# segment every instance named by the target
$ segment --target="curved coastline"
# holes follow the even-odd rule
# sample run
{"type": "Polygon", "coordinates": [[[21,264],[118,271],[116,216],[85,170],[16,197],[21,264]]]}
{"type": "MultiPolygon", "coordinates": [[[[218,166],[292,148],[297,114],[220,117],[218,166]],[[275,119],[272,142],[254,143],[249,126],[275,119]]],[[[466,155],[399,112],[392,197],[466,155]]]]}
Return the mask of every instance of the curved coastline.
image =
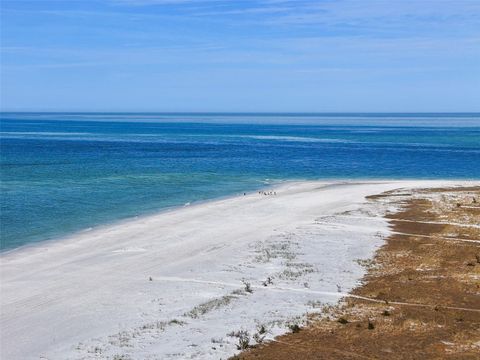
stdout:
{"type": "Polygon", "coordinates": [[[347,211],[383,214],[385,209],[367,206],[364,197],[393,189],[479,184],[471,181],[391,181],[373,180],[369,181],[326,181],[288,182],[272,188],[278,195],[267,196],[256,193],[207,201],[75,234],[62,240],[42,244],[1,255],[2,283],[2,322],[4,326],[3,351],[6,358],[36,358],[41,355],[52,359],[88,357],[97,347],[106,358],[124,352],[138,358],[153,353],[167,356],[176,348],[186,356],[209,358],[232,355],[236,350],[236,339],[228,336],[229,332],[243,329],[253,332],[262,320],[268,324],[271,338],[286,331],[291,321],[299,321],[313,300],[334,305],[344,293],[353,289],[364,273],[355,260],[370,258],[389,232],[387,222],[380,216],[339,226],[338,214],[347,211]],[[219,343],[212,346],[214,337],[219,343]]]}
{"type": "MultiPolygon", "coordinates": [[[[231,199],[242,195],[241,192],[200,200],[193,200],[188,203],[165,207],[145,213],[116,220],[78,230],[67,234],[59,235],[25,244],[12,248],[7,248],[0,251],[0,258],[12,254],[19,252],[27,252],[31,249],[39,247],[52,246],[51,244],[69,241],[83,234],[119,226],[133,222],[143,220],[174,211],[180,210],[186,207],[200,206],[204,204],[231,199]]],[[[410,179],[368,178],[352,179],[326,178],[324,179],[301,179],[273,180],[266,186],[260,186],[255,189],[246,190],[245,193],[250,194],[255,191],[262,191],[266,192],[276,190],[284,185],[299,183],[314,183],[329,185],[364,183],[387,182],[393,183],[396,182],[407,182],[418,181],[430,183],[438,182],[441,183],[466,184],[477,181],[474,179],[449,179],[445,180],[433,179],[410,179]]]]}

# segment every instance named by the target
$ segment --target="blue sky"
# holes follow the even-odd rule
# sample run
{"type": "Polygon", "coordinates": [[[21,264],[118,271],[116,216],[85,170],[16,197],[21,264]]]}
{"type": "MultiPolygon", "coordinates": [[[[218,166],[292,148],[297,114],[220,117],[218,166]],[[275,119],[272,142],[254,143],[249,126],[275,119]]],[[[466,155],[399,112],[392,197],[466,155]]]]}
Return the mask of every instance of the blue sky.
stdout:
{"type": "Polygon", "coordinates": [[[105,111],[187,111],[364,112],[480,111],[480,0],[246,0],[242,1],[222,0],[62,0],[1,0],[1,110],[105,111]]]}

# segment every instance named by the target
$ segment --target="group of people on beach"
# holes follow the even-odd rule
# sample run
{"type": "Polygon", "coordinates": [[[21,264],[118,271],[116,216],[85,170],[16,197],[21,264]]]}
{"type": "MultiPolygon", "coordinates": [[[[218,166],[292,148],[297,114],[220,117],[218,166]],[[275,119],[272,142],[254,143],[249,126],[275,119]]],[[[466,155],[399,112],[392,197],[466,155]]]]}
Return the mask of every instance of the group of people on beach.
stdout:
{"type": "Polygon", "coordinates": [[[264,196],[271,195],[277,195],[275,191],[266,192],[264,191],[259,191],[258,193],[262,195],[266,195],[264,196]]]}
{"type": "MultiPolygon", "coordinates": [[[[258,191],[258,194],[267,196],[270,195],[277,195],[276,192],[277,191],[268,191],[270,192],[262,191],[258,191]]],[[[248,194],[244,192],[243,195],[245,196],[248,194]]]]}

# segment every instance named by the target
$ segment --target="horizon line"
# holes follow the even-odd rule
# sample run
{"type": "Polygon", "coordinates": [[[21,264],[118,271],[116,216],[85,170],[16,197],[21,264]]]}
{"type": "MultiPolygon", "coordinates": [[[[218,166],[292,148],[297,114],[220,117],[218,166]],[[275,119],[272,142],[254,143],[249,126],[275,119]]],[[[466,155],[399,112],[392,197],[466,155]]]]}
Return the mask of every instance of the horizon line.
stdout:
{"type": "Polygon", "coordinates": [[[314,116],[319,115],[396,115],[413,115],[417,114],[424,115],[480,115],[480,111],[411,111],[399,112],[365,111],[326,112],[306,111],[243,111],[115,111],[68,111],[52,110],[54,111],[41,110],[37,111],[33,110],[0,110],[0,114],[36,114],[40,113],[49,114],[130,114],[175,115],[233,115],[281,115],[285,116],[292,115],[314,116]]]}

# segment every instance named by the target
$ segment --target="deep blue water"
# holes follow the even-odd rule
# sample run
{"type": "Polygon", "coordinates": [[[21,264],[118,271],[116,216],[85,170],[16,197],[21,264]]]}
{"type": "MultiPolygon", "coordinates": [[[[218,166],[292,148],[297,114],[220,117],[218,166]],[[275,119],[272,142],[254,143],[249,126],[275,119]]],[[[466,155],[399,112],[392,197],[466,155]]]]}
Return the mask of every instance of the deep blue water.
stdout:
{"type": "Polygon", "coordinates": [[[30,243],[57,237],[94,226],[183,204],[256,189],[270,183],[292,179],[361,179],[384,178],[480,179],[480,114],[327,114],[323,115],[273,114],[88,114],[2,113],[0,126],[1,166],[1,250],[9,249],[30,243]]]}

